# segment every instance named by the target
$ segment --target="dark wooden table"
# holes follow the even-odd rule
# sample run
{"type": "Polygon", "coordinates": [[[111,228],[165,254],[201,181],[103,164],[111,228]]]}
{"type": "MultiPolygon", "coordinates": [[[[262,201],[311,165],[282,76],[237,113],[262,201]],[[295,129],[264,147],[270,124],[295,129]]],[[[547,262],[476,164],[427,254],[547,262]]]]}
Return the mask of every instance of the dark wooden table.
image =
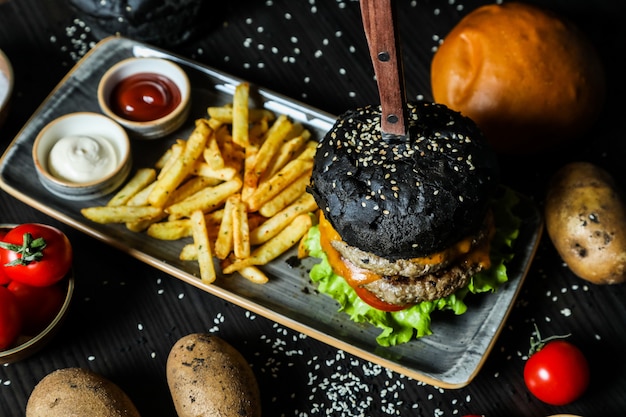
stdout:
{"type": "MultiPolygon", "coordinates": [[[[198,331],[215,332],[239,349],[251,363],[260,383],[265,416],[459,416],[470,413],[491,416],[544,416],[563,413],[591,416],[623,415],[626,405],[626,306],[626,286],[594,286],[573,276],[557,255],[545,234],[520,294],[502,332],[480,373],[466,388],[446,390],[424,384],[379,367],[253,314],[152,268],[47,216],[0,192],[0,223],[44,222],[65,230],[75,247],[76,295],[68,318],[57,337],[40,353],[21,362],[0,367],[0,416],[22,416],[31,390],[42,377],[59,367],[80,366],[89,368],[116,382],[128,393],[144,416],[175,416],[165,379],[165,361],[172,344],[183,335],[198,331]],[[591,363],[591,386],[583,397],[570,405],[554,408],[535,399],[524,387],[523,372],[534,322],[547,334],[571,333],[570,340],[583,350],[591,363]]],[[[234,0],[215,10],[202,9],[187,41],[168,41],[160,46],[334,114],[356,106],[379,101],[362,28],[358,2],[341,0],[251,1],[234,0]]],[[[63,0],[1,0],[0,5],[0,48],[11,58],[17,77],[11,112],[0,133],[2,151],[67,71],[101,38],[107,34],[63,0]]],[[[624,7],[620,0],[582,1],[547,0],[541,3],[576,21],[596,45],[607,68],[609,87],[607,106],[597,127],[582,140],[548,155],[502,159],[505,182],[542,203],[548,176],[566,160],[588,160],[606,167],[624,183],[626,147],[625,94],[623,57],[626,53],[624,7]]],[[[429,62],[440,40],[461,17],[485,1],[402,0],[398,1],[408,97],[430,97],[429,62]]]]}

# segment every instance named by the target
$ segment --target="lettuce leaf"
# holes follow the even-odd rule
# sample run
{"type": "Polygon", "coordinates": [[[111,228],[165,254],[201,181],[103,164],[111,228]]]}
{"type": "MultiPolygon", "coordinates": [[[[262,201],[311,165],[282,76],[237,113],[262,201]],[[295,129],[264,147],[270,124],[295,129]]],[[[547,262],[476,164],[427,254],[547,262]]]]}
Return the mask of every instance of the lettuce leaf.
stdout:
{"type": "Polygon", "coordinates": [[[502,284],[508,280],[506,265],[514,256],[513,245],[519,234],[521,220],[514,212],[514,208],[519,202],[519,197],[514,191],[501,186],[501,191],[491,204],[495,216],[496,232],[490,250],[492,265],[490,269],[476,274],[466,287],[447,297],[438,300],[420,303],[401,311],[393,312],[385,312],[373,308],[361,300],[353,289],[348,285],[344,279],[333,272],[326,255],[321,248],[319,228],[315,226],[310,229],[304,243],[310,255],[320,260],[310,271],[310,279],[317,284],[318,291],[335,299],[340,306],[338,311],[348,314],[351,320],[360,323],[365,322],[375,326],[382,330],[376,339],[379,345],[387,347],[409,342],[410,340],[432,334],[431,327],[431,313],[437,310],[451,310],[457,315],[465,313],[468,307],[463,301],[468,293],[494,292],[502,284]]]}

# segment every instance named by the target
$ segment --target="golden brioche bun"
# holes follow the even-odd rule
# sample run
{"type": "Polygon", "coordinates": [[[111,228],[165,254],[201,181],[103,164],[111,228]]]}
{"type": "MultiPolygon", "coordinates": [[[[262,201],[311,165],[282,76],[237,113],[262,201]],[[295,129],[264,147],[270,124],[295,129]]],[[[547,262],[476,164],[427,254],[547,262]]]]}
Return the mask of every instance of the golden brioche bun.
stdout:
{"type": "Polygon", "coordinates": [[[434,56],[431,66],[432,91],[434,100],[462,113],[474,120],[497,151],[503,153],[533,153],[584,134],[597,119],[605,98],[605,82],[603,66],[593,46],[574,25],[550,12],[527,4],[512,2],[499,5],[493,4],[480,7],[463,18],[446,37],[434,56]]]}

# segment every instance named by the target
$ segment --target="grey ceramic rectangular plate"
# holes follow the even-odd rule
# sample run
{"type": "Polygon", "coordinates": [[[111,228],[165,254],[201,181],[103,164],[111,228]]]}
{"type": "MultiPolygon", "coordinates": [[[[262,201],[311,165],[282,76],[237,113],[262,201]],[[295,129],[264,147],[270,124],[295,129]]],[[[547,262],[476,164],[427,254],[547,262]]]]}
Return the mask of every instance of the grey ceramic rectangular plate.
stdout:
{"type": "MultiPolygon", "coordinates": [[[[157,241],[142,233],[135,233],[118,224],[101,225],[89,221],[80,214],[80,208],[105,204],[108,198],[82,202],[63,200],[47,192],[36,178],[31,157],[32,145],[38,131],[57,116],[76,111],[100,112],[96,97],[97,86],[100,78],[111,65],[130,56],[153,56],[174,60],[187,71],[191,81],[193,107],[189,121],[183,128],[164,139],[133,142],[134,167],[152,166],[162,152],[177,138],[186,138],[191,131],[194,119],[206,116],[206,107],[231,103],[234,89],[242,80],[152,47],[123,38],[113,37],[102,41],[72,69],[36,111],[10,145],[0,161],[0,186],[11,195],[37,209],[154,267],[214,295],[337,348],[420,381],[443,388],[459,388],[468,384],[477,374],[494,344],[517,296],[537,247],[542,228],[541,216],[532,204],[522,213],[524,224],[516,246],[516,256],[509,266],[510,281],[494,293],[468,297],[469,308],[466,314],[459,316],[444,312],[435,312],[432,324],[433,335],[391,348],[382,348],[375,339],[379,332],[375,327],[351,322],[346,314],[337,312],[338,305],[329,297],[317,293],[307,277],[311,264],[307,260],[295,267],[288,261],[295,256],[294,250],[265,268],[271,281],[264,285],[253,284],[244,279],[220,279],[210,285],[203,284],[198,278],[199,271],[195,262],[183,262],[178,259],[179,251],[188,240],[169,242],[157,241]]],[[[254,105],[269,108],[278,114],[283,113],[307,126],[317,140],[333,125],[335,117],[262,88],[253,86],[254,105]]]]}

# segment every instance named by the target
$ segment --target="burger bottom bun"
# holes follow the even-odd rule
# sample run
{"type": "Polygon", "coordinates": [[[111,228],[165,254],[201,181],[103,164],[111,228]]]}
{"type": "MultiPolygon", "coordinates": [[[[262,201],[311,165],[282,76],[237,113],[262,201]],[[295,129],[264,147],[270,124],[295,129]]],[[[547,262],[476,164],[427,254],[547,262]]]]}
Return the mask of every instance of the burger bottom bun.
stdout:
{"type": "Polygon", "coordinates": [[[562,142],[579,137],[587,131],[598,118],[605,98],[605,78],[602,64],[593,46],[574,25],[550,12],[528,4],[510,2],[479,7],[460,21],[447,36],[434,56],[431,66],[431,80],[434,100],[462,113],[475,121],[498,153],[532,153],[553,147],[562,142]]]}

